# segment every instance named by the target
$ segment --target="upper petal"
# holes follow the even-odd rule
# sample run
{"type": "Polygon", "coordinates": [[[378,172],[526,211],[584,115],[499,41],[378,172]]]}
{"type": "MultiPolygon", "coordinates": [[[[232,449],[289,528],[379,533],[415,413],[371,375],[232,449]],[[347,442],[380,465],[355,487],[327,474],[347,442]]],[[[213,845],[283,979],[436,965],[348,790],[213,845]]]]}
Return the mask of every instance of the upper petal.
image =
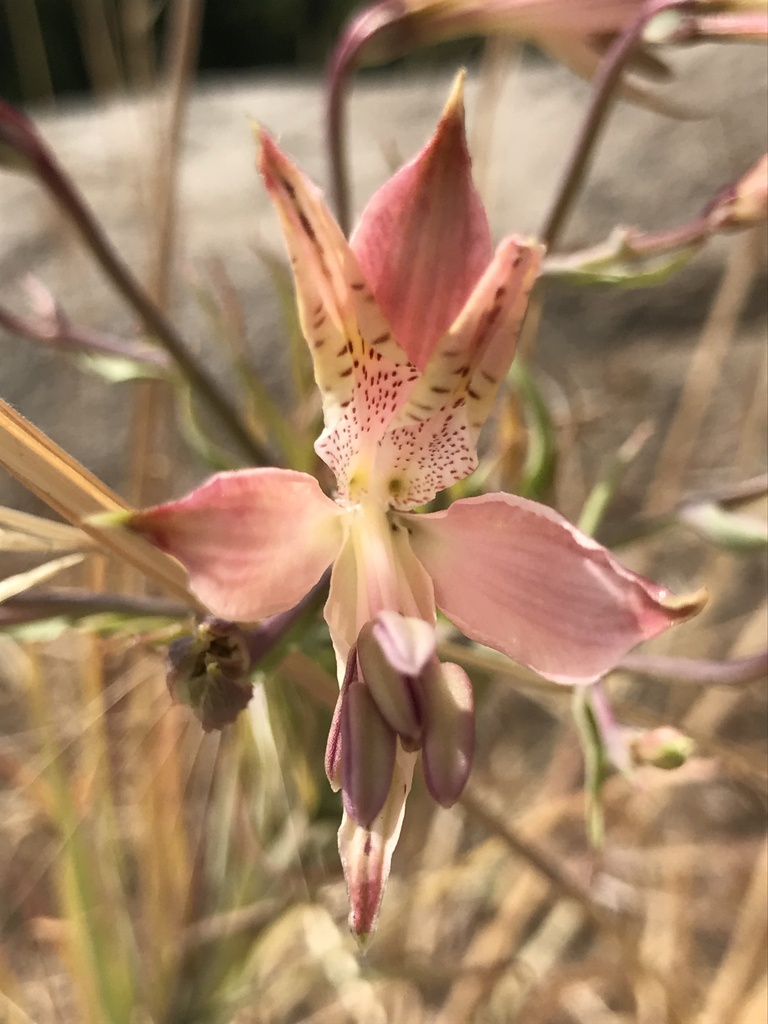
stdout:
{"type": "Polygon", "coordinates": [[[571,685],[593,682],[612,668],[638,642],[652,637],[699,609],[701,600],[677,601],[667,590],[624,568],[609,552],[548,507],[508,494],[494,494],[456,501],[445,512],[403,516],[410,532],[413,550],[433,579],[437,606],[469,637],[496,649],[554,681],[571,685]]]}
{"type": "Polygon", "coordinates": [[[183,498],[131,514],[124,524],[178,559],[188,570],[191,588],[215,614],[229,620],[251,621],[292,608],[319,579],[324,571],[336,557],[342,544],[341,509],[323,493],[313,476],[290,470],[262,468],[218,474],[183,498]]]}
{"type": "Polygon", "coordinates": [[[533,241],[509,238],[502,243],[455,320],[434,348],[429,361],[380,444],[379,472],[388,474],[390,500],[395,507],[408,509],[429,501],[437,492],[471,473],[477,466],[477,440],[514,353],[543,254],[543,247],[533,241]]]}
{"type": "Polygon", "coordinates": [[[366,466],[359,467],[356,456],[363,451],[369,464],[375,446],[417,376],[375,300],[354,255],[316,187],[281,151],[268,134],[261,132],[260,167],[268,190],[278,210],[293,271],[302,329],[310,348],[317,383],[321,393],[326,428],[315,448],[336,475],[342,497],[348,493],[350,476],[359,478],[358,487],[365,490],[366,466]]]}
{"type": "Polygon", "coordinates": [[[490,232],[483,205],[473,185],[464,125],[463,77],[459,76],[434,134],[420,154],[400,170],[370,200],[350,241],[366,280],[409,360],[421,369],[428,363],[433,346],[457,316],[493,254],[490,232]]]}

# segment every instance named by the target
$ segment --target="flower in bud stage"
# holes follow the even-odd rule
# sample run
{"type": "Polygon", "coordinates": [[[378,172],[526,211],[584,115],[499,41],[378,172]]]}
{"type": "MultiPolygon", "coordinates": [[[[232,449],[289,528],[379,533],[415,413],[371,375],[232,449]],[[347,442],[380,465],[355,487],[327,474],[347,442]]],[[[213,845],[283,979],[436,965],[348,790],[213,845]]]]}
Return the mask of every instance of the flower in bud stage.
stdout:
{"type": "Polygon", "coordinates": [[[210,617],[197,625],[194,634],[177,639],[170,644],[167,655],[167,685],[173,700],[191,708],[206,731],[221,729],[232,722],[247,705],[251,697],[253,688],[250,678],[251,658],[246,640],[239,626],[221,619],[210,617]]]}
{"type": "Polygon", "coordinates": [[[729,186],[713,200],[705,212],[705,216],[712,230],[747,227],[765,221],[768,216],[768,154],[764,154],[751,169],[734,184],[729,186]]]}
{"type": "Polygon", "coordinates": [[[680,767],[687,762],[694,752],[695,742],[674,727],[664,726],[647,731],[637,733],[629,740],[629,748],[633,763],[638,766],[652,766],[666,770],[672,770],[680,767]]]}

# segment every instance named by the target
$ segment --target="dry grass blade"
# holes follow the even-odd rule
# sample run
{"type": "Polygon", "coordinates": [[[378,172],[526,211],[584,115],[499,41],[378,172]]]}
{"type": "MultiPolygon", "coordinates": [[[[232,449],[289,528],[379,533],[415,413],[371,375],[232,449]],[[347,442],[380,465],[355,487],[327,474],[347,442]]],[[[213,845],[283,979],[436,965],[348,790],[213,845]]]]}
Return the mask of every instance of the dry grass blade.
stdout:
{"type": "Polygon", "coordinates": [[[10,508],[0,507],[0,551],[8,551],[34,553],[54,553],[75,552],[89,549],[94,546],[94,539],[78,528],[10,508]]]}
{"type": "Polygon", "coordinates": [[[11,597],[21,593],[38,584],[46,581],[58,573],[74,566],[82,561],[83,556],[78,554],[71,554],[51,561],[27,571],[13,575],[0,581],[0,604],[11,597]]]}
{"type": "Polygon", "coordinates": [[[20,482],[69,522],[85,531],[103,548],[139,569],[169,592],[182,599],[192,607],[201,609],[200,604],[188,590],[184,571],[173,559],[160,553],[141,539],[122,532],[105,530],[87,522],[88,517],[99,512],[125,510],[127,506],[121,499],[44,434],[27,421],[6,403],[0,400],[0,463],[20,482]]]}

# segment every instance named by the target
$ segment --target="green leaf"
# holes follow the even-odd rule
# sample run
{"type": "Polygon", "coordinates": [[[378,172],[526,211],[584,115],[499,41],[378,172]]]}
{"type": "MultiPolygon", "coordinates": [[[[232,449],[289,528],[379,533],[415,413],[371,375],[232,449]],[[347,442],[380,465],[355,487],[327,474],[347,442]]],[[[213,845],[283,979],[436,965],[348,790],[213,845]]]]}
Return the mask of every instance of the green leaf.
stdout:
{"type": "Polygon", "coordinates": [[[103,354],[79,353],[77,359],[78,364],[85,370],[101,377],[111,383],[123,383],[135,380],[152,379],[168,379],[168,371],[160,366],[121,356],[115,356],[103,354]]]}
{"type": "Polygon", "coordinates": [[[733,551],[751,551],[765,549],[768,545],[768,524],[753,517],[728,511],[712,501],[686,506],[678,515],[678,521],[692,529],[702,537],[716,546],[733,551]]]}
{"type": "Polygon", "coordinates": [[[521,482],[518,490],[521,496],[540,500],[547,494],[553,483],[557,460],[557,441],[549,410],[534,378],[529,369],[520,359],[512,364],[508,378],[517,389],[522,401],[528,436],[528,444],[521,482]]]}

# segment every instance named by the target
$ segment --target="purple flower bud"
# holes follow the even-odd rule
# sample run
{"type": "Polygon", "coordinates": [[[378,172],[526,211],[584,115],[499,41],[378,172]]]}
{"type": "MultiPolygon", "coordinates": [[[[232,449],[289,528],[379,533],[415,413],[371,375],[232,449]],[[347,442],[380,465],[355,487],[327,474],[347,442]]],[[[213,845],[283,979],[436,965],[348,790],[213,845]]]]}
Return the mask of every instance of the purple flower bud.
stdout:
{"type": "Polygon", "coordinates": [[[434,627],[418,618],[408,618],[392,612],[381,612],[377,619],[367,623],[360,632],[358,640],[358,657],[361,674],[383,718],[401,738],[406,749],[417,749],[421,744],[423,724],[415,681],[433,655],[434,649],[434,627]]]}
{"type": "Polygon", "coordinates": [[[337,792],[341,786],[342,781],[341,748],[341,716],[343,702],[351,681],[358,676],[358,667],[356,647],[353,646],[348,655],[344,678],[335,707],[327,742],[325,757],[325,771],[332,789],[337,792]]]}
{"type": "Polygon", "coordinates": [[[368,828],[384,806],[393,776],[396,747],[396,736],[381,714],[366,685],[357,678],[352,678],[342,699],[340,719],[343,804],[347,814],[363,827],[368,828]]]}
{"type": "Polygon", "coordinates": [[[436,801],[447,807],[455,803],[464,788],[471,769],[475,743],[474,718],[474,700],[471,682],[462,668],[452,663],[441,664],[435,658],[422,674],[420,681],[424,694],[425,732],[423,746],[424,774],[429,791],[436,801]]]}

